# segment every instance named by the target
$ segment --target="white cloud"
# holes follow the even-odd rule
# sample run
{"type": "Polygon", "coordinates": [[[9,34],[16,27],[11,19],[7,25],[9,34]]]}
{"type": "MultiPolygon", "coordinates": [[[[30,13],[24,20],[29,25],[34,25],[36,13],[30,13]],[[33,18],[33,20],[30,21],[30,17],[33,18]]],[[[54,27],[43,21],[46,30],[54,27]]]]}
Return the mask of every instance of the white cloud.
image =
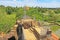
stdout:
{"type": "Polygon", "coordinates": [[[15,1],[17,0],[12,0],[15,1]]]}
{"type": "Polygon", "coordinates": [[[26,6],[24,5],[30,6],[34,6],[47,7],[60,7],[60,2],[55,1],[57,0],[47,3],[45,3],[37,2],[33,0],[28,0],[20,1],[14,0],[12,1],[0,1],[0,5],[11,6],[26,6]]]}

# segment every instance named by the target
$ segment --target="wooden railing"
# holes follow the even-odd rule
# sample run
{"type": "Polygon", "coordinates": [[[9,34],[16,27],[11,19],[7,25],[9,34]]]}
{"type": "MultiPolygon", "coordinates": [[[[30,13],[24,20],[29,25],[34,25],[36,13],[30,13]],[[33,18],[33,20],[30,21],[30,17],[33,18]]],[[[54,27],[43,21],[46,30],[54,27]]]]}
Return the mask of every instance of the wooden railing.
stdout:
{"type": "Polygon", "coordinates": [[[59,37],[53,33],[52,34],[52,38],[55,40],[59,40],[59,37]]]}

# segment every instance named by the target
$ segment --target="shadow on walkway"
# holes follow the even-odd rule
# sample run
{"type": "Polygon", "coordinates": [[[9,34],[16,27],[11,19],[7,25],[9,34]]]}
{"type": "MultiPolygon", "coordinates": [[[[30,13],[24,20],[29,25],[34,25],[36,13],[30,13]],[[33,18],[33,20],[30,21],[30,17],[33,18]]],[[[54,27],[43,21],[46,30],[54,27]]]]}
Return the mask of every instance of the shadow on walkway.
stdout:
{"type": "Polygon", "coordinates": [[[40,40],[40,34],[33,28],[32,27],[33,30],[30,29],[33,33],[37,39],[38,40],[40,40]]]}

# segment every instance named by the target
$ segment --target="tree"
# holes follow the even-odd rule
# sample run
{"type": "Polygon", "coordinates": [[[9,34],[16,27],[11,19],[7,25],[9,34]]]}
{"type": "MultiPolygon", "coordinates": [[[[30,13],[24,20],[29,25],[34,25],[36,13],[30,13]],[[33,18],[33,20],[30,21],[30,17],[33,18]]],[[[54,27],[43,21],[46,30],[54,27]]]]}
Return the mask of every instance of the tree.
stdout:
{"type": "Polygon", "coordinates": [[[0,7],[4,7],[6,6],[0,5],[0,7]]]}
{"type": "Polygon", "coordinates": [[[7,6],[6,9],[7,14],[11,14],[13,12],[13,8],[9,6],[7,6]]]}

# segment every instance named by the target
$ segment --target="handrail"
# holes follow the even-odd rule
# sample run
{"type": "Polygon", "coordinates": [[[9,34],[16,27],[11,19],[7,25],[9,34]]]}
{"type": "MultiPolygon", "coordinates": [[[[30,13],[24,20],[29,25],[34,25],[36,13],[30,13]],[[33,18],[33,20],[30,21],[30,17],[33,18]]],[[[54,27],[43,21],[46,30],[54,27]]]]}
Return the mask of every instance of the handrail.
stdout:
{"type": "Polygon", "coordinates": [[[52,38],[55,40],[59,40],[59,37],[53,33],[52,34],[52,38]]]}

